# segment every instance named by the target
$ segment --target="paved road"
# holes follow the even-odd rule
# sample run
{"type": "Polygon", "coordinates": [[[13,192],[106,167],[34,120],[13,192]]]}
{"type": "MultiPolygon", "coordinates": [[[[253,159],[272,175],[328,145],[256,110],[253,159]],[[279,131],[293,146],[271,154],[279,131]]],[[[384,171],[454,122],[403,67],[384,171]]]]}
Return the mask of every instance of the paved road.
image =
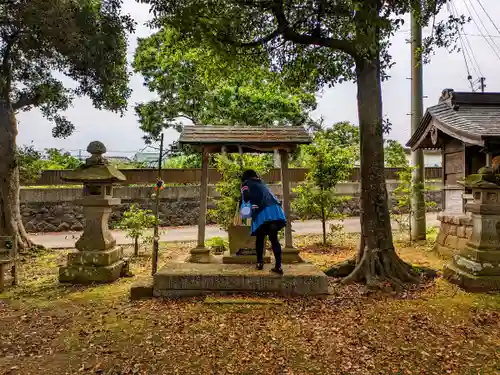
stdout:
{"type": "MultiPolygon", "coordinates": [[[[31,237],[36,244],[42,245],[48,248],[70,248],[74,247],[74,243],[80,236],[82,232],[60,232],[56,233],[33,234],[31,237]]],[[[196,241],[197,237],[197,226],[187,227],[165,228],[161,229],[161,236],[160,241],[165,242],[196,241]]],[[[296,234],[321,234],[321,222],[313,220],[303,222],[297,221],[292,224],[292,228],[296,234]]],[[[360,232],[359,218],[347,218],[344,222],[345,231],[353,233],[360,232]]],[[[207,226],[206,231],[206,238],[209,239],[217,236],[226,237],[226,233],[215,226],[207,226]]],[[[115,230],[113,233],[119,245],[131,244],[132,240],[126,236],[123,231],[115,230]]],[[[437,215],[434,213],[427,215],[427,226],[438,226],[437,215]]],[[[398,226],[393,222],[393,229],[398,226]]]]}

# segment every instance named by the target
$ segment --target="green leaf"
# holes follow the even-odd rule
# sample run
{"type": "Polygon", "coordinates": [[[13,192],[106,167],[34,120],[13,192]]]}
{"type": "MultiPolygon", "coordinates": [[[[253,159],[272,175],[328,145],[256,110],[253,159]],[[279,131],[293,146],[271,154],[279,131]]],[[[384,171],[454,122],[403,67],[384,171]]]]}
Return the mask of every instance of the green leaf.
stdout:
{"type": "Polygon", "coordinates": [[[239,57],[228,60],[209,43],[183,35],[173,27],[165,27],[151,36],[140,40],[134,58],[133,69],[144,77],[145,85],[158,95],[158,99],[136,105],[136,110],[143,130],[154,138],[158,136],[163,128],[179,128],[181,118],[188,119],[197,124],[251,125],[255,126],[270,125],[303,125],[309,120],[309,112],[315,108],[316,100],[313,90],[306,90],[285,84],[279,73],[271,71],[271,67],[267,61],[258,57],[251,59],[239,57]]]}
{"type": "Polygon", "coordinates": [[[15,111],[27,111],[37,106],[44,116],[55,124],[53,135],[59,137],[68,137],[73,130],[73,126],[61,113],[69,108],[75,96],[88,96],[96,108],[124,113],[131,90],[128,87],[129,75],[127,68],[127,32],[133,31],[134,23],[130,17],[121,13],[121,0],[81,0],[77,1],[57,0],[35,0],[26,2],[10,1],[0,6],[0,41],[2,45],[2,57],[9,69],[1,69],[0,74],[0,91],[8,95],[15,111]],[[59,78],[61,74],[73,80],[73,84],[65,86],[59,78]]]}

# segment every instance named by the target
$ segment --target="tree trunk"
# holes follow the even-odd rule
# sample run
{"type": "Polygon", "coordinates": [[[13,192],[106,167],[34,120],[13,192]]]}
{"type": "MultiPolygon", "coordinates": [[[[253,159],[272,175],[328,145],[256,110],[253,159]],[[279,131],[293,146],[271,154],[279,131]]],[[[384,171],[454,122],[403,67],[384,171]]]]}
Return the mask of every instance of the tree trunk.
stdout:
{"type": "Polygon", "coordinates": [[[364,282],[368,284],[375,284],[379,282],[388,281],[398,284],[406,282],[416,282],[418,279],[410,266],[401,260],[396,253],[393,244],[384,168],[382,102],[379,63],[378,58],[373,61],[358,61],[356,66],[358,95],[357,95],[360,136],[361,182],[361,224],[362,238],[358,255],[356,267],[352,273],[344,279],[344,282],[364,282]]]}
{"type": "Polygon", "coordinates": [[[6,236],[10,236],[16,239],[18,245],[18,249],[25,249],[35,246],[28,236],[21,219],[19,193],[19,172],[16,157],[16,148],[17,126],[15,115],[10,103],[0,99],[0,235],[6,236]]]}

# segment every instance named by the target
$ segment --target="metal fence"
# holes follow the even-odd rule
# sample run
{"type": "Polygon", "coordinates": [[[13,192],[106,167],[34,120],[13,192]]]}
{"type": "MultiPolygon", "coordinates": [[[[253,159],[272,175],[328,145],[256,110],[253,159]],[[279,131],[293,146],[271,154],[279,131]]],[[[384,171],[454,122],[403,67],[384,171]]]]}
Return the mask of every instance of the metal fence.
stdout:
{"type": "MultiPolygon", "coordinates": [[[[162,177],[166,184],[196,184],[200,182],[201,178],[201,169],[164,169],[162,172],[162,177]]],[[[158,173],[156,169],[122,169],[121,172],[126,176],[127,180],[122,183],[124,185],[155,183],[158,173]]],[[[64,170],[44,170],[38,180],[33,183],[24,185],[37,186],[64,185],[73,184],[60,179],[68,171],[64,170]]],[[[299,182],[304,180],[308,169],[300,168],[289,168],[291,182],[299,182]]],[[[425,169],[425,176],[426,180],[434,180],[442,178],[442,169],[439,167],[429,167],[425,169]]],[[[281,181],[280,169],[271,169],[267,174],[263,176],[264,180],[270,183],[281,181]]],[[[398,176],[399,168],[385,168],[385,175],[387,180],[397,180],[398,176]]],[[[219,172],[215,169],[209,169],[209,183],[215,183],[219,181],[221,177],[219,172]]],[[[350,181],[360,181],[360,172],[359,168],[354,168],[351,174],[350,181]]]]}

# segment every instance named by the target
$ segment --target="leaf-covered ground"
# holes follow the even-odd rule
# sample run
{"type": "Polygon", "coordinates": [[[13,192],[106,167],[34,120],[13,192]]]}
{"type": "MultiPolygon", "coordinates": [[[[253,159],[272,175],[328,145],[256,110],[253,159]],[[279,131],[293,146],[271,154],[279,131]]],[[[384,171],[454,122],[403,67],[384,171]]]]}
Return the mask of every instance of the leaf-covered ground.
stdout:
{"type": "MultiPolygon", "coordinates": [[[[60,286],[57,282],[57,267],[65,262],[65,251],[46,251],[34,257],[26,257],[23,267],[22,285],[0,294],[0,374],[194,374],[198,375],[213,374],[282,374],[500,374],[500,297],[492,294],[466,294],[440,279],[396,295],[388,293],[367,294],[361,286],[341,286],[332,280],[332,295],[325,299],[280,299],[267,303],[207,303],[202,298],[179,301],[152,300],[131,302],[127,298],[131,283],[149,273],[150,259],[145,256],[135,259],[132,265],[137,277],[118,281],[112,285],[89,287],[60,286]]],[[[318,237],[304,237],[297,240],[305,258],[324,267],[353,255],[356,238],[338,237],[334,246],[323,247],[314,245],[318,237]]],[[[430,251],[430,245],[410,247],[401,243],[398,247],[401,257],[415,264],[441,268],[445,262],[430,251]]],[[[162,262],[189,250],[190,244],[169,244],[162,247],[162,262]]]]}

